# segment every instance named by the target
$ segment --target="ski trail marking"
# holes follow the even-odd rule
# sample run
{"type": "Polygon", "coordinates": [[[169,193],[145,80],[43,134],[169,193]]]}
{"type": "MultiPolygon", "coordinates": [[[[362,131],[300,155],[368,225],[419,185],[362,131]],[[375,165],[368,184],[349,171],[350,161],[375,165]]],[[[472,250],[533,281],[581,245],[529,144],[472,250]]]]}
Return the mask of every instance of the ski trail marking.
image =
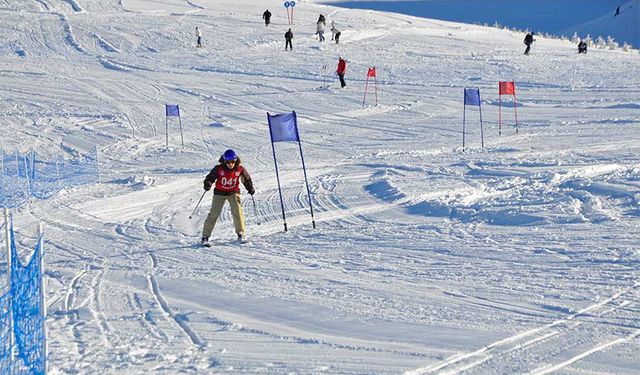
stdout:
{"type": "Polygon", "coordinates": [[[174,314],[169,305],[160,292],[157,281],[153,275],[148,275],[148,280],[150,289],[155,299],[163,311],[165,315],[175,322],[179,327],[187,336],[190,339],[191,343],[199,347],[203,347],[204,345],[200,338],[197,335],[185,322],[174,314]]]}
{"type": "Polygon", "coordinates": [[[528,374],[532,375],[542,375],[557,371],[586,357],[596,352],[604,350],[612,346],[623,343],[628,342],[640,336],[640,330],[636,330],[636,331],[632,333],[625,337],[618,338],[601,344],[594,347],[567,360],[558,364],[548,367],[544,367],[533,371],[528,374]]]}
{"type": "MultiPolygon", "coordinates": [[[[432,373],[436,371],[448,368],[464,360],[485,355],[487,356],[480,359],[471,364],[463,365],[461,368],[453,369],[444,373],[451,374],[458,373],[476,366],[484,362],[493,356],[492,352],[497,350],[501,347],[518,341],[562,324],[572,321],[577,317],[594,310],[602,307],[618,298],[629,291],[631,289],[625,289],[598,303],[585,307],[585,308],[562,319],[557,320],[549,324],[520,333],[491,343],[475,351],[468,353],[463,353],[454,355],[436,364],[412,370],[406,371],[403,375],[418,375],[432,373]]],[[[504,348],[502,352],[506,353],[516,349],[524,347],[540,341],[552,336],[551,334],[546,334],[532,339],[525,343],[518,344],[513,348],[504,348]]]]}
{"type": "Polygon", "coordinates": [[[81,278],[86,274],[86,270],[83,270],[74,277],[71,282],[68,289],[65,300],[64,305],[65,312],[69,312],[73,305],[75,300],[77,286],[81,278]]]}

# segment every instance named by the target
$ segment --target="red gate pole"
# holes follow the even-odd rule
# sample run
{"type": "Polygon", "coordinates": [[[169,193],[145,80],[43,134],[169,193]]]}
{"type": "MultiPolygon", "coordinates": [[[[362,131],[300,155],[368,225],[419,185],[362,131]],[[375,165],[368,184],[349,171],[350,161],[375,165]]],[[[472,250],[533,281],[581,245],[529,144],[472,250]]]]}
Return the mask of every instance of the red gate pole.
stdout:
{"type": "Polygon", "coordinates": [[[515,92],[514,93],[514,102],[515,120],[516,134],[518,134],[518,128],[517,111],[517,104],[515,92]]]}
{"type": "MultiPolygon", "coordinates": [[[[376,99],[375,105],[377,106],[378,102],[377,87],[377,73],[376,76],[374,76],[375,91],[376,99]]],[[[375,70],[375,67],[374,68],[375,70]]]]}
{"type": "Polygon", "coordinates": [[[365,89],[363,101],[363,108],[365,105],[366,97],[368,85],[368,75],[367,75],[365,83],[365,89]]]}
{"type": "Polygon", "coordinates": [[[501,135],[501,94],[499,94],[499,135],[501,135]]]}

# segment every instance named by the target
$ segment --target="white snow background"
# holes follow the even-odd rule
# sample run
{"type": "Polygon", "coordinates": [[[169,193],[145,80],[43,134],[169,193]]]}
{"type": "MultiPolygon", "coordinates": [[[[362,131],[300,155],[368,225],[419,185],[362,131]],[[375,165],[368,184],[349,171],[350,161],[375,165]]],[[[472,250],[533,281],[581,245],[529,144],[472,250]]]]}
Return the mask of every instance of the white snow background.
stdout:
{"type": "Polygon", "coordinates": [[[7,151],[35,149],[43,155],[80,154],[99,146],[101,183],[64,190],[49,200],[34,200],[13,213],[22,256],[27,257],[35,242],[35,225],[42,220],[45,230],[49,365],[50,374],[211,374],[546,374],[638,374],[640,359],[640,55],[635,51],[593,49],[580,56],[571,42],[538,37],[530,56],[522,56],[524,34],[487,27],[303,2],[295,6],[293,52],[284,51],[284,33],[288,27],[282,1],[234,0],[0,0],[0,112],[2,116],[2,145],[7,151]],[[255,180],[257,213],[242,190],[250,244],[236,245],[228,208],[214,231],[216,246],[208,250],[197,246],[211,197],[210,192],[192,220],[187,219],[203,191],[201,181],[227,147],[235,150],[255,180]],[[297,144],[276,143],[289,231],[284,234],[266,114],[296,111],[318,229],[312,229],[297,144]],[[468,150],[461,150],[463,87],[477,87],[481,90],[485,148],[481,150],[477,108],[467,107],[468,150]],[[512,101],[503,98],[505,127],[499,137],[497,82],[516,80],[520,134],[514,134],[512,101]],[[313,35],[319,12],[342,29],[341,44],[320,43],[313,35]],[[176,122],[171,122],[169,150],[164,147],[165,103],[180,104],[186,145],[182,149],[176,122]],[[371,65],[378,70],[378,106],[371,91],[363,108],[364,76],[371,65]],[[333,73],[339,54],[347,58],[347,87],[341,90],[333,73]],[[267,7],[273,12],[272,25],[266,28],[260,16],[267,7]],[[195,26],[202,30],[205,48],[195,49],[195,26]]]}

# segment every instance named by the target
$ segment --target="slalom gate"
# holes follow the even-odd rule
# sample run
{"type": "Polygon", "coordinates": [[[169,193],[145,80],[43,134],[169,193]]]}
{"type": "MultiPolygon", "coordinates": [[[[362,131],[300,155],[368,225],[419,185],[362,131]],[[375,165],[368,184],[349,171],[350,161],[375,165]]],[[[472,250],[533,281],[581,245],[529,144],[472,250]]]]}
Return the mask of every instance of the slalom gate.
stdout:
{"type": "Polygon", "coordinates": [[[16,249],[13,226],[8,211],[5,207],[5,221],[3,225],[5,235],[4,242],[8,247],[8,251],[2,253],[0,257],[0,374],[46,374],[46,364],[47,356],[45,320],[46,314],[46,306],[44,302],[43,263],[43,238],[41,226],[38,230],[38,241],[31,257],[25,264],[21,262],[16,249]]]}
{"type": "Polygon", "coordinates": [[[64,188],[97,182],[99,178],[99,171],[97,147],[90,152],[76,159],[66,160],[60,157],[50,160],[40,157],[33,151],[23,154],[17,151],[7,154],[3,149],[0,161],[1,166],[0,181],[0,207],[11,208],[17,208],[31,197],[42,199],[47,199],[64,188]]]}

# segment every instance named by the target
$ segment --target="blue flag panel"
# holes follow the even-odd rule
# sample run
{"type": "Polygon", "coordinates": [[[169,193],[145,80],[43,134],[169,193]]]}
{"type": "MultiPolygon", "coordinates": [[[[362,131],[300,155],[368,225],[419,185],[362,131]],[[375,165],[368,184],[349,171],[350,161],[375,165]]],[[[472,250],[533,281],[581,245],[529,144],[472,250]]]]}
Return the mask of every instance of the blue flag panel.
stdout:
{"type": "Polygon", "coordinates": [[[267,113],[271,136],[271,142],[290,141],[295,141],[299,142],[299,136],[297,126],[297,119],[295,111],[290,113],[273,115],[267,113]]]}
{"type": "Polygon", "coordinates": [[[480,94],[479,89],[475,89],[465,88],[464,91],[464,104],[467,105],[471,105],[480,106],[480,94]]]}
{"type": "Polygon", "coordinates": [[[180,117],[179,108],[179,106],[177,105],[173,105],[167,104],[166,107],[166,116],[173,117],[180,117]]]}

